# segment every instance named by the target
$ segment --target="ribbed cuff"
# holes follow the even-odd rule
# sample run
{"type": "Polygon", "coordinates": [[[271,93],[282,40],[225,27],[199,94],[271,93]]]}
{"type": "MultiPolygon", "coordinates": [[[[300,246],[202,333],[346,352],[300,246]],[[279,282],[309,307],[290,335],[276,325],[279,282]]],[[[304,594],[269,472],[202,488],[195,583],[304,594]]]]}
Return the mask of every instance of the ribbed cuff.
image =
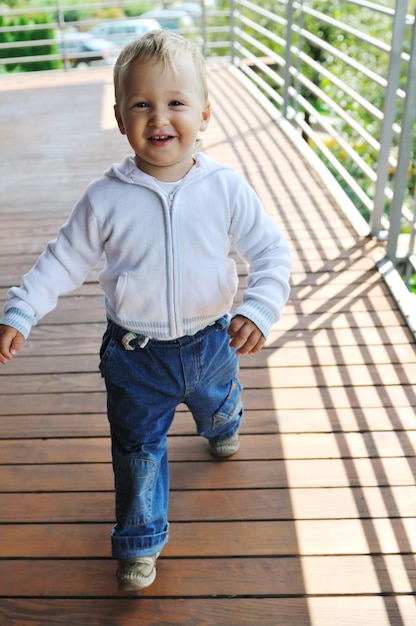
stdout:
{"type": "Polygon", "coordinates": [[[9,308],[5,313],[2,319],[0,319],[0,324],[6,325],[14,328],[17,330],[27,339],[33,326],[36,325],[37,321],[35,317],[26,313],[20,309],[16,308],[9,308]]]}
{"type": "Polygon", "coordinates": [[[241,315],[251,320],[257,326],[266,339],[268,336],[275,320],[271,311],[266,307],[253,300],[249,300],[238,307],[233,316],[241,315]]]}

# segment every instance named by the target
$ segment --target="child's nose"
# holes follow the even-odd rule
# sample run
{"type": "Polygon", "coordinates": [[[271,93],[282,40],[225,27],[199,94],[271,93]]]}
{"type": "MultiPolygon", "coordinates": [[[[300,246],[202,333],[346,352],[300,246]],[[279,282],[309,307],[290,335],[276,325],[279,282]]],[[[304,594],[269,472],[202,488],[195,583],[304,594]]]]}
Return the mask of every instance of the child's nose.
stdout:
{"type": "Polygon", "coordinates": [[[160,108],[154,108],[150,117],[149,121],[150,125],[154,126],[159,128],[168,124],[169,122],[168,117],[165,110],[160,108]]]}

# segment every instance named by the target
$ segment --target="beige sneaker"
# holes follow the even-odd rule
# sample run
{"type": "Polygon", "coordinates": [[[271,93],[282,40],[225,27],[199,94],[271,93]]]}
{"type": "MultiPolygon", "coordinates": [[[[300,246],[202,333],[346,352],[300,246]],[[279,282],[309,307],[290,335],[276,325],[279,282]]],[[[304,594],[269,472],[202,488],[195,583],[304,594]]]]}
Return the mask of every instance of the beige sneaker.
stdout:
{"type": "Polygon", "coordinates": [[[219,458],[223,458],[230,457],[238,451],[240,443],[239,437],[239,433],[237,431],[233,436],[225,440],[219,441],[213,440],[209,440],[208,443],[209,449],[212,455],[219,458]]]}
{"type": "Polygon", "coordinates": [[[138,591],[149,587],[154,581],[156,577],[156,561],[160,554],[160,552],[157,554],[145,557],[141,557],[134,559],[122,559],[118,560],[118,568],[116,573],[119,589],[123,591],[138,591]]]}

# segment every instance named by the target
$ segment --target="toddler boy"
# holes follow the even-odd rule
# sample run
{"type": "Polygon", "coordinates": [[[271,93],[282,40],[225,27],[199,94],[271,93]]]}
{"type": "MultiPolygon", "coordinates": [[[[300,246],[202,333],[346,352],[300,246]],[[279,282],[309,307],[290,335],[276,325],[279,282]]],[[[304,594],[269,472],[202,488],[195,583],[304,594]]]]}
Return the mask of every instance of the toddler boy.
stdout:
{"type": "Polygon", "coordinates": [[[156,577],[156,560],[168,539],[169,472],[166,439],[178,404],[185,403],[193,415],[198,433],[207,439],[211,454],[222,459],[237,452],[243,411],[238,373],[238,355],[259,351],[288,298],[290,261],[287,243],[250,186],[231,169],[194,150],[199,132],[205,131],[211,117],[203,58],[196,47],[181,37],[168,31],[154,31],[127,45],[120,54],[114,69],[115,114],[120,132],[126,136],[134,153],[90,184],[70,216],[18,287],[9,290],[0,329],[0,362],[4,364],[16,355],[34,324],[55,307],[59,296],[79,287],[104,253],[106,263],[98,278],[104,293],[108,325],[102,341],[100,368],[106,383],[116,498],[116,523],[112,531],[112,554],[118,561],[117,577],[120,588],[126,591],[145,589],[156,577]],[[243,300],[231,318],[230,312],[239,282],[234,261],[229,257],[230,241],[250,268],[243,300]]]}

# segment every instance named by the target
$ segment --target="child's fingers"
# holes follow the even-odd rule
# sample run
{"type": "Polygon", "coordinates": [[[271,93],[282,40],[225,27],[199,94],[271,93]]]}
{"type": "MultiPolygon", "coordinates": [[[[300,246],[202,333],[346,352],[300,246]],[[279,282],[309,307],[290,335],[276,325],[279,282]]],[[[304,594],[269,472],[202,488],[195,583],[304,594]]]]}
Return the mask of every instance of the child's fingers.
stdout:
{"type": "Polygon", "coordinates": [[[2,325],[4,326],[0,326],[0,363],[5,364],[15,356],[20,349],[24,342],[24,338],[22,334],[14,328],[2,325]]]}
{"type": "Polygon", "coordinates": [[[21,348],[24,342],[24,338],[22,334],[21,334],[18,330],[16,335],[13,339],[10,348],[10,353],[14,356],[21,348]]]}
{"type": "Polygon", "coordinates": [[[254,354],[258,352],[262,349],[265,344],[265,339],[263,335],[261,335],[261,336],[254,348],[250,351],[250,354],[254,354]]]}
{"type": "Polygon", "coordinates": [[[254,331],[240,347],[238,348],[237,353],[238,355],[251,354],[255,354],[261,349],[265,342],[263,335],[258,331],[254,331]]]}
{"type": "Polygon", "coordinates": [[[237,355],[254,354],[261,349],[265,342],[264,336],[255,324],[243,316],[236,316],[231,322],[229,332],[231,339],[230,346],[237,349],[237,355]]]}

